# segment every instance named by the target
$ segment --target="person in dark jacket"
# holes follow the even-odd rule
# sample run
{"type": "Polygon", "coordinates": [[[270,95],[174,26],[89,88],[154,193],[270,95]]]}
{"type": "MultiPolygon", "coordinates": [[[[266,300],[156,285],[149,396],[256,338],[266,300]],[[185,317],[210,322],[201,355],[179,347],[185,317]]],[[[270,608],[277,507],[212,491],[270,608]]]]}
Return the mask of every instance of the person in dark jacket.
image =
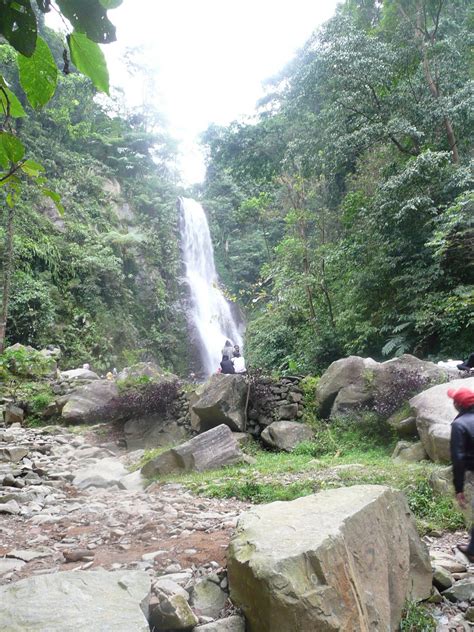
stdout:
{"type": "Polygon", "coordinates": [[[463,362],[461,364],[457,365],[458,370],[465,371],[469,371],[474,368],[474,353],[471,353],[467,359],[463,362]]]}
{"type": "MultiPolygon", "coordinates": [[[[466,387],[448,390],[448,396],[452,398],[454,406],[459,413],[453,422],[451,428],[451,440],[450,444],[453,472],[453,481],[457,502],[463,510],[467,507],[467,501],[464,492],[464,487],[466,471],[474,471],[474,391],[466,387]]],[[[458,545],[458,549],[468,557],[469,561],[474,562],[474,525],[471,525],[471,538],[468,545],[458,545]]],[[[474,511],[474,497],[472,501],[474,511]]]]}
{"type": "Polygon", "coordinates": [[[220,364],[221,368],[221,373],[226,374],[234,374],[235,372],[234,366],[232,362],[227,355],[224,355],[220,364]]]}

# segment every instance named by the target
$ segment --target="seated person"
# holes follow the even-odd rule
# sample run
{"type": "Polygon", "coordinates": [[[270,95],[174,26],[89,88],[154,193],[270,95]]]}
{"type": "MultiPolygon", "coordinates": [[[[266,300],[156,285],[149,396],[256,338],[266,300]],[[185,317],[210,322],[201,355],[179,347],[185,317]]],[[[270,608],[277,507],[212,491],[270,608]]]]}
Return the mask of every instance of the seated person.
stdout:
{"type": "Polygon", "coordinates": [[[234,374],[235,372],[234,366],[232,362],[227,355],[224,355],[220,364],[221,369],[221,373],[226,374],[234,374]]]}
{"type": "Polygon", "coordinates": [[[235,373],[246,373],[246,370],[245,361],[243,357],[240,353],[239,351],[234,351],[233,358],[232,360],[235,371],[235,373]]]}
{"type": "Polygon", "coordinates": [[[458,365],[457,364],[457,368],[462,371],[469,371],[474,368],[474,353],[471,353],[467,359],[462,363],[458,365]]]}

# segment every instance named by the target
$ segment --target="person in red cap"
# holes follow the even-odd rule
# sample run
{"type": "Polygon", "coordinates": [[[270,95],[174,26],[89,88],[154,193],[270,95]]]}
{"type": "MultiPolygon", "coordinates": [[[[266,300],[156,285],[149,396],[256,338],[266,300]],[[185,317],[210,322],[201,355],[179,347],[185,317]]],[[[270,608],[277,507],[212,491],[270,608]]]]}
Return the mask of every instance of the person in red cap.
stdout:
{"type": "MultiPolygon", "coordinates": [[[[453,472],[453,482],[458,503],[462,509],[466,509],[467,503],[464,492],[465,472],[474,470],[474,391],[466,387],[462,387],[458,389],[449,389],[447,393],[449,397],[453,399],[454,406],[459,413],[453,422],[451,428],[451,440],[450,444],[453,472]]],[[[474,525],[471,525],[471,537],[468,545],[458,545],[458,549],[467,556],[470,562],[474,562],[474,525]]],[[[473,510],[474,508],[474,497],[473,499],[473,510]]]]}

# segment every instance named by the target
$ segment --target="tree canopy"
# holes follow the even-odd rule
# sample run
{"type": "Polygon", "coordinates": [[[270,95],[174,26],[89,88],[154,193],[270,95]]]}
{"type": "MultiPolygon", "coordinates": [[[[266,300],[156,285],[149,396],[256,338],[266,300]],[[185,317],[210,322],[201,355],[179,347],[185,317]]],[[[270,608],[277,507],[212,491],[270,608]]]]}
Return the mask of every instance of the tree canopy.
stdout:
{"type": "Polygon", "coordinates": [[[469,3],[462,0],[387,0],[383,2],[347,0],[324,26],[314,33],[290,65],[269,86],[253,123],[236,122],[225,128],[211,127],[203,138],[209,156],[204,195],[212,214],[221,273],[236,295],[243,296],[248,311],[247,354],[254,363],[270,368],[314,370],[349,352],[385,358],[408,351],[431,357],[464,357],[474,346],[473,321],[473,203],[469,151],[472,141],[473,84],[469,73],[469,3]]]}

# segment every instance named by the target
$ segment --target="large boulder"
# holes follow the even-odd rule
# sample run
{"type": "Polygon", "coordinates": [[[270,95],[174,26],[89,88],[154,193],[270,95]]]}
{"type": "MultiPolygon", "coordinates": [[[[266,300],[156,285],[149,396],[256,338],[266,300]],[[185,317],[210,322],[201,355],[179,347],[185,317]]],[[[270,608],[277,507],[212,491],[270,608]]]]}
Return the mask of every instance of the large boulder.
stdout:
{"type": "Polygon", "coordinates": [[[326,491],[290,502],[277,502],[255,507],[240,517],[236,533],[231,541],[228,558],[228,574],[232,602],[243,610],[248,623],[248,632],[311,632],[315,630],[359,632],[371,630],[397,631],[405,601],[425,599],[430,595],[432,573],[427,549],[419,537],[403,493],[381,486],[354,486],[326,491]]]}
{"type": "Polygon", "coordinates": [[[87,423],[93,421],[101,421],[96,417],[101,414],[105,419],[109,420],[112,412],[111,407],[112,402],[118,397],[118,390],[116,385],[113,381],[105,380],[97,380],[76,389],[67,397],[67,400],[62,409],[61,416],[68,423],[87,423]]]}
{"type": "Polygon", "coordinates": [[[326,417],[349,408],[353,408],[369,402],[372,396],[370,388],[370,371],[378,364],[370,358],[365,359],[357,356],[350,356],[333,362],[319,380],[316,391],[316,398],[319,404],[321,416],[326,417]]]}
{"type": "Polygon", "coordinates": [[[466,387],[474,390],[474,377],[451,381],[451,382],[434,386],[413,397],[409,402],[412,412],[416,419],[417,430],[424,447],[430,458],[435,462],[446,463],[450,462],[450,445],[451,423],[458,414],[453,404],[452,399],[448,397],[447,391],[452,388],[466,387]]]}
{"type": "Polygon", "coordinates": [[[147,378],[151,381],[159,381],[165,378],[173,381],[178,379],[176,375],[164,373],[162,369],[154,362],[141,362],[129,367],[125,367],[122,371],[120,371],[117,377],[118,381],[130,379],[138,380],[141,378],[147,378]]]}
{"type": "Polygon", "coordinates": [[[240,449],[238,442],[229,428],[225,425],[221,425],[197,436],[185,443],[162,453],[145,464],[141,470],[142,474],[148,479],[153,476],[194,471],[201,471],[218,468],[227,465],[232,465],[242,460],[243,455],[240,449]]]}
{"type": "Polygon", "coordinates": [[[213,374],[207,382],[197,389],[196,393],[198,397],[191,409],[200,418],[200,431],[205,431],[224,423],[232,430],[237,432],[245,430],[246,418],[245,406],[248,387],[244,375],[213,374]]]}
{"type": "Polygon", "coordinates": [[[186,433],[183,427],[178,425],[175,421],[171,421],[165,414],[157,413],[131,419],[124,424],[124,436],[128,449],[131,450],[146,448],[167,447],[175,444],[186,439],[186,433]]]}
{"type": "Polygon", "coordinates": [[[409,354],[405,354],[399,357],[380,363],[370,358],[351,356],[333,362],[321,378],[316,389],[316,396],[322,417],[332,417],[362,408],[370,408],[376,400],[380,413],[387,412],[387,417],[404,403],[404,394],[420,391],[430,385],[448,381],[448,373],[446,369],[431,362],[421,360],[409,354]]]}
{"type": "Polygon", "coordinates": [[[301,422],[279,421],[271,424],[264,429],[260,437],[266,445],[275,449],[290,452],[300,443],[314,439],[314,434],[310,427],[301,422]]]}
{"type": "Polygon", "coordinates": [[[32,577],[0,587],[0,629],[9,632],[63,632],[67,629],[77,632],[90,632],[94,630],[105,632],[150,632],[147,618],[151,579],[145,572],[137,571],[108,572],[104,570],[94,571],[72,571],[32,577]]]}
{"type": "Polygon", "coordinates": [[[87,381],[100,380],[99,376],[94,372],[88,369],[80,368],[76,368],[78,369],[73,369],[60,372],[60,378],[63,380],[69,381],[82,380],[87,381]]]}

